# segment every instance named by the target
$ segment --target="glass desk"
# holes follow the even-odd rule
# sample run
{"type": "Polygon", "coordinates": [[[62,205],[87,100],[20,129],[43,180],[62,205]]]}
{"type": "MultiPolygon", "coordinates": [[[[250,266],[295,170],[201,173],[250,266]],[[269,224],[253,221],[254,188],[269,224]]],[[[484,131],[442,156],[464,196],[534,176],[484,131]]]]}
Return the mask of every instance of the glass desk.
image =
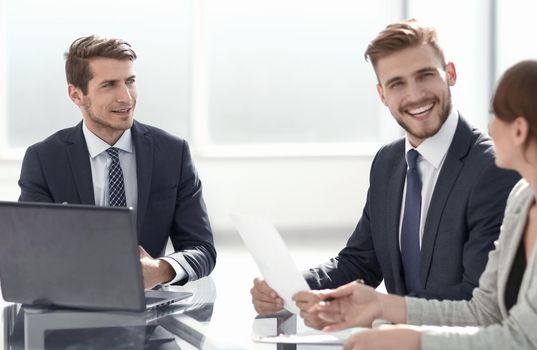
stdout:
{"type": "Polygon", "coordinates": [[[282,315],[277,318],[256,318],[250,299],[240,296],[236,301],[218,297],[215,283],[210,276],[197,281],[192,282],[183,287],[169,287],[173,290],[193,292],[193,297],[159,309],[142,313],[118,312],[96,312],[72,310],[48,310],[32,308],[0,301],[2,312],[2,328],[0,338],[3,350],[44,349],[50,350],[63,349],[75,350],[116,349],[228,349],[238,350],[247,349],[261,350],[338,349],[342,346],[278,344],[257,343],[252,340],[252,332],[261,335],[274,335],[284,332],[290,334],[296,331],[296,316],[282,315]]]}

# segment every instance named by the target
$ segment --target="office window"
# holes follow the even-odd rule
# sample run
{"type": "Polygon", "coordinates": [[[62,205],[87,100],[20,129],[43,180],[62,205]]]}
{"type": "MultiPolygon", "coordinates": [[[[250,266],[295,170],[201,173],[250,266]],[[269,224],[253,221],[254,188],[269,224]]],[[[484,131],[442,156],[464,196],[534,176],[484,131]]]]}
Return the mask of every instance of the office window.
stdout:
{"type": "Polygon", "coordinates": [[[496,15],[497,19],[496,72],[495,80],[497,81],[506,69],[518,62],[522,60],[530,59],[537,60],[537,47],[534,43],[535,39],[534,18],[537,11],[537,2],[533,1],[519,0],[513,0],[509,1],[503,0],[497,0],[496,15]]]}
{"type": "Polygon", "coordinates": [[[372,37],[389,22],[400,16],[400,6],[394,6],[395,1],[359,1],[351,0],[334,2],[314,0],[255,0],[207,0],[206,5],[206,38],[208,90],[208,141],[214,144],[265,144],[290,143],[379,142],[382,134],[384,108],[379,101],[375,88],[376,80],[370,65],[363,59],[363,53],[372,37]]]}
{"type": "Polygon", "coordinates": [[[139,97],[135,116],[138,120],[158,126],[191,141],[193,147],[237,145],[327,145],[334,144],[375,145],[366,152],[373,152],[380,143],[401,133],[376,95],[374,73],[362,55],[370,39],[388,23],[401,17],[401,0],[388,0],[368,2],[345,0],[330,2],[322,0],[225,0],[157,0],[150,2],[118,0],[114,1],[96,0],[89,3],[76,0],[55,0],[53,4],[37,0],[0,0],[0,35],[3,40],[0,62],[4,75],[0,100],[6,101],[0,113],[1,131],[6,135],[3,148],[22,149],[60,129],[74,125],[81,120],[79,109],[68,99],[65,79],[63,54],[74,39],[91,34],[120,37],[132,44],[138,55],[136,68],[139,97]]]}
{"type": "Polygon", "coordinates": [[[63,54],[73,40],[79,37],[93,34],[120,37],[129,42],[138,54],[136,69],[139,94],[136,116],[138,120],[162,127],[175,134],[188,138],[189,122],[189,76],[191,12],[189,0],[156,0],[149,2],[118,0],[111,1],[101,0],[86,1],[66,0],[45,1],[35,0],[3,0],[4,16],[3,34],[5,51],[6,77],[6,92],[7,135],[9,148],[21,148],[40,140],[57,130],[74,125],[82,119],[79,110],[68,98],[65,79],[63,54]]]}

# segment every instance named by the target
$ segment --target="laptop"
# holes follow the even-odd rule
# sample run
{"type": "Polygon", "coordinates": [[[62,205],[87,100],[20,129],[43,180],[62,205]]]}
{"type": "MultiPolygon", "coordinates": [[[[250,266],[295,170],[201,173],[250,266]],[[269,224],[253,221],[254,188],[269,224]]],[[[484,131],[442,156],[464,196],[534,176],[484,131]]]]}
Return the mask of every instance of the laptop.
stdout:
{"type": "Polygon", "coordinates": [[[133,212],[132,208],[103,207],[84,205],[0,201],[0,284],[4,300],[18,303],[43,307],[49,306],[101,310],[143,311],[165,305],[190,297],[193,293],[150,290],[144,292],[143,281],[133,212]]]}

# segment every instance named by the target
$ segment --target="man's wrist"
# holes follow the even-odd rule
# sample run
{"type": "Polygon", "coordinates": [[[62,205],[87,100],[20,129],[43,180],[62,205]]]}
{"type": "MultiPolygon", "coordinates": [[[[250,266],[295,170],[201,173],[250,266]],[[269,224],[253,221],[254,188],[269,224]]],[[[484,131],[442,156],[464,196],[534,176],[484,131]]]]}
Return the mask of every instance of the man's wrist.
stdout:
{"type": "Polygon", "coordinates": [[[163,284],[167,283],[172,280],[173,280],[176,274],[174,269],[173,268],[170,263],[163,259],[158,259],[158,268],[160,276],[162,276],[162,281],[159,283],[163,284]]]}
{"type": "Polygon", "coordinates": [[[188,278],[188,276],[184,268],[179,264],[177,260],[168,256],[164,256],[166,257],[160,257],[159,260],[163,260],[170,264],[173,270],[173,279],[163,283],[165,285],[170,285],[178,282],[184,280],[182,279],[188,278]]]}

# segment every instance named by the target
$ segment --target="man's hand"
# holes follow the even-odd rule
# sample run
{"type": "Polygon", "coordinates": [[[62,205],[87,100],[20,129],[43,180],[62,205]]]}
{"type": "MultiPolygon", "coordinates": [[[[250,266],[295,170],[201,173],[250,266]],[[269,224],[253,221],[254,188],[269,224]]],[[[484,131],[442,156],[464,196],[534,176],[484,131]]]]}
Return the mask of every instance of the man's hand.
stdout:
{"type": "Polygon", "coordinates": [[[302,291],[297,293],[293,295],[293,299],[300,310],[300,315],[304,320],[304,324],[309,327],[316,329],[322,329],[330,324],[330,323],[324,320],[319,317],[319,311],[313,307],[324,300],[323,293],[322,291],[310,290],[312,291],[302,291]]]}
{"type": "Polygon", "coordinates": [[[153,259],[145,250],[142,246],[139,246],[140,260],[142,266],[142,270],[145,289],[150,289],[154,287],[159,284],[167,282],[171,280],[175,277],[175,272],[172,267],[169,263],[163,260],[159,259],[153,259]]]}
{"type": "Polygon", "coordinates": [[[264,279],[260,278],[255,278],[253,282],[254,284],[250,291],[252,298],[252,302],[256,311],[260,315],[265,315],[277,312],[283,309],[283,301],[273,289],[268,285],[264,279]]]}
{"type": "Polygon", "coordinates": [[[345,344],[343,350],[360,350],[362,349],[373,350],[377,349],[382,350],[386,349],[417,350],[421,350],[421,332],[415,327],[404,325],[398,325],[394,326],[381,326],[381,328],[377,330],[373,330],[355,334],[350,337],[345,344]]]}

